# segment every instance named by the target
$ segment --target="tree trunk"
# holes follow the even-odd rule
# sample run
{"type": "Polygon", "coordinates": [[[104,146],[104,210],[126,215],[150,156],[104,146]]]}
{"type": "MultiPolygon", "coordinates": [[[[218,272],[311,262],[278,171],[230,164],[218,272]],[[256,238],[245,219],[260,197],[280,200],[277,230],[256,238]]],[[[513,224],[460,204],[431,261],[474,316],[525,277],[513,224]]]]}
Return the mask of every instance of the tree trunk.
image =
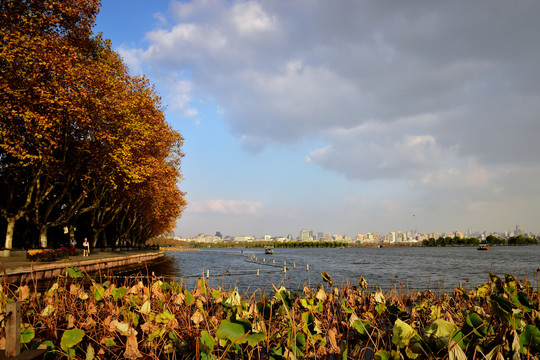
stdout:
{"type": "Polygon", "coordinates": [[[47,246],[48,239],[47,238],[47,227],[41,227],[40,230],[40,247],[42,248],[46,248],[47,246]]]}
{"type": "MultiPolygon", "coordinates": [[[[99,230],[94,228],[92,239],[92,243],[91,241],[92,247],[96,247],[98,242],[99,236],[102,231],[102,229],[99,230]]],[[[101,244],[102,247],[107,247],[107,246],[106,242],[101,244]]]]}
{"type": "Polygon", "coordinates": [[[9,217],[5,220],[7,220],[7,227],[5,241],[5,249],[12,249],[13,242],[13,238],[15,226],[15,224],[18,218],[16,217],[9,217]]]}

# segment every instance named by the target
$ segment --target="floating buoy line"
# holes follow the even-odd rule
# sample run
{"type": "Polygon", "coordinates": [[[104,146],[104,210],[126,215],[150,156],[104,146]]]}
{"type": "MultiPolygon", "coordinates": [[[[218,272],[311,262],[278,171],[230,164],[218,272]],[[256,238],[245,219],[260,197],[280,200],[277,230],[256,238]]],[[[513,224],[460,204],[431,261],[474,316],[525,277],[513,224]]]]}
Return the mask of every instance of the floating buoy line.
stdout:
{"type": "MultiPolygon", "coordinates": [[[[273,258],[271,262],[264,258],[263,257],[261,262],[258,257],[253,253],[247,255],[242,253],[237,255],[243,256],[243,260],[248,263],[274,268],[272,269],[261,269],[241,271],[232,271],[218,272],[212,273],[208,270],[203,269],[202,273],[196,274],[191,274],[179,276],[169,275],[164,275],[156,276],[153,271],[150,275],[148,272],[148,266],[155,266],[169,260],[165,259],[148,264],[146,263],[139,266],[129,268],[124,270],[115,270],[115,275],[104,274],[96,275],[96,277],[120,279],[124,279],[137,278],[143,276],[151,276],[157,279],[165,279],[180,280],[184,278],[199,278],[204,277],[208,279],[212,278],[245,276],[256,275],[258,279],[261,274],[280,273],[286,274],[291,268],[287,266],[287,261],[277,262],[273,258]],[[121,273],[125,273],[127,272],[132,273],[129,275],[121,275],[121,273]]],[[[305,268],[308,273],[309,271],[309,264],[298,266],[298,268],[305,268]]],[[[292,268],[297,270],[297,264],[292,261],[292,268]]],[[[186,251],[193,250],[195,249],[183,250],[186,251]]]]}

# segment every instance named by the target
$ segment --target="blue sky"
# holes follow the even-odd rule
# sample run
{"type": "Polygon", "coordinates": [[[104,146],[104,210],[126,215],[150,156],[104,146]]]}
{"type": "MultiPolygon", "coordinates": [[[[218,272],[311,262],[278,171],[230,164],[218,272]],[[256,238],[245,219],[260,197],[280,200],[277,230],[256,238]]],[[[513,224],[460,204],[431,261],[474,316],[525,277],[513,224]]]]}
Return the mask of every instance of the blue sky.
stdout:
{"type": "Polygon", "coordinates": [[[358,233],[417,230],[425,233],[475,230],[506,231],[519,224],[523,230],[539,232],[540,174],[540,71],[540,49],[537,45],[539,3],[533,1],[421,2],[413,1],[359,2],[299,0],[237,1],[206,0],[184,1],[103,0],[94,30],[110,40],[134,74],[144,73],[156,87],[166,107],[167,120],[185,137],[181,189],[187,193],[188,205],[174,233],[181,236],[220,232],[232,235],[296,235],[303,229],[353,236],[358,233]]]}

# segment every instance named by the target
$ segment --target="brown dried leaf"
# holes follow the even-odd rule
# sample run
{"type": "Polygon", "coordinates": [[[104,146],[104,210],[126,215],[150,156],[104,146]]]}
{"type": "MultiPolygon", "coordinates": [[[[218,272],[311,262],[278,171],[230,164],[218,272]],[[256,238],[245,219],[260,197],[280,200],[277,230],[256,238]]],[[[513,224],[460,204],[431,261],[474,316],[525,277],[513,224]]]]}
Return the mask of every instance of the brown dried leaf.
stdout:
{"type": "Polygon", "coordinates": [[[90,303],[88,307],[86,312],[88,315],[92,315],[97,314],[97,310],[94,303],[90,303]]]}
{"type": "Polygon", "coordinates": [[[173,300],[175,304],[180,306],[184,304],[184,302],[185,296],[181,293],[173,295],[173,300]]]}
{"type": "Polygon", "coordinates": [[[19,287],[19,301],[26,301],[29,297],[29,289],[28,285],[24,285],[24,286],[19,287]]]}
{"type": "Polygon", "coordinates": [[[340,349],[337,345],[336,337],[335,337],[337,332],[335,328],[333,328],[329,330],[327,336],[329,340],[331,347],[330,352],[333,353],[338,354],[340,353],[340,349]]]}
{"type": "Polygon", "coordinates": [[[158,325],[150,322],[146,322],[140,326],[141,330],[145,333],[150,333],[152,332],[159,327],[158,325]]]}
{"type": "Polygon", "coordinates": [[[327,296],[323,288],[320,288],[316,295],[316,298],[321,301],[325,301],[327,297],[327,296]]]}
{"type": "Polygon", "coordinates": [[[96,323],[92,317],[88,317],[85,322],[84,322],[82,326],[86,329],[93,328],[96,323]]]}
{"type": "Polygon", "coordinates": [[[77,285],[73,284],[71,284],[70,287],[70,294],[75,296],[76,295],[78,294],[78,289],[79,289],[77,285]]]}
{"type": "Polygon", "coordinates": [[[126,345],[126,349],[124,353],[124,357],[127,359],[137,359],[143,357],[143,356],[138,349],[138,344],[136,336],[133,334],[127,337],[126,345]]]}
{"type": "Polygon", "coordinates": [[[177,322],[176,318],[172,318],[167,324],[167,328],[170,329],[178,329],[180,327],[178,321],[177,322]]]}
{"type": "Polygon", "coordinates": [[[74,327],[75,327],[75,320],[76,320],[74,316],[72,314],[68,314],[68,329],[70,329],[74,327]]]}
{"type": "Polygon", "coordinates": [[[200,322],[204,321],[204,317],[203,316],[199,310],[197,310],[193,315],[191,318],[191,320],[196,324],[194,325],[198,326],[200,322]]]}
{"type": "Polygon", "coordinates": [[[111,316],[107,316],[103,321],[103,322],[102,326],[106,328],[109,327],[109,326],[111,322],[111,316]]]}

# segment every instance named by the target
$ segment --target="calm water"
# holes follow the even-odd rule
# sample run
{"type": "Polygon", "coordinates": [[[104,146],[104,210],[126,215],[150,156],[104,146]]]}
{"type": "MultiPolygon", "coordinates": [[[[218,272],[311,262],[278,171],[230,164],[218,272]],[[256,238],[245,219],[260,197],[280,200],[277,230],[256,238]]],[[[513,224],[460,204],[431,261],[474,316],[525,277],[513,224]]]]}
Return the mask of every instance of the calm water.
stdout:
{"type": "Polygon", "coordinates": [[[314,287],[323,281],[320,274],[323,270],[332,276],[334,283],[340,283],[348,279],[353,285],[357,285],[359,277],[363,276],[368,282],[370,287],[379,287],[386,291],[401,283],[406,290],[423,290],[427,289],[449,291],[460,285],[470,289],[486,282],[490,271],[500,276],[509,273],[522,279],[527,278],[535,287],[539,286],[537,270],[540,266],[540,246],[528,246],[526,247],[494,247],[489,251],[479,251],[472,247],[426,248],[421,247],[391,248],[302,249],[275,249],[274,255],[265,255],[263,249],[211,249],[199,251],[167,252],[167,260],[151,269],[158,275],[167,275],[182,279],[188,288],[192,288],[200,277],[209,273],[211,286],[221,286],[227,290],[235,286],[244,291],[250,292],[260,289],[267,291],[272,288],[272,282],[277,286],[284,285],[291,290],[302,289],[305,284],[314,287]],[[288,269],[286,273],[282,272],[284,261],[288,269]],[[255,276],[258,268],[261,276],[255,276]],[[276,267],[268,266],[275,261],[276,267]],[[309,265],[308,272],[305,265],[309,265]]]}

